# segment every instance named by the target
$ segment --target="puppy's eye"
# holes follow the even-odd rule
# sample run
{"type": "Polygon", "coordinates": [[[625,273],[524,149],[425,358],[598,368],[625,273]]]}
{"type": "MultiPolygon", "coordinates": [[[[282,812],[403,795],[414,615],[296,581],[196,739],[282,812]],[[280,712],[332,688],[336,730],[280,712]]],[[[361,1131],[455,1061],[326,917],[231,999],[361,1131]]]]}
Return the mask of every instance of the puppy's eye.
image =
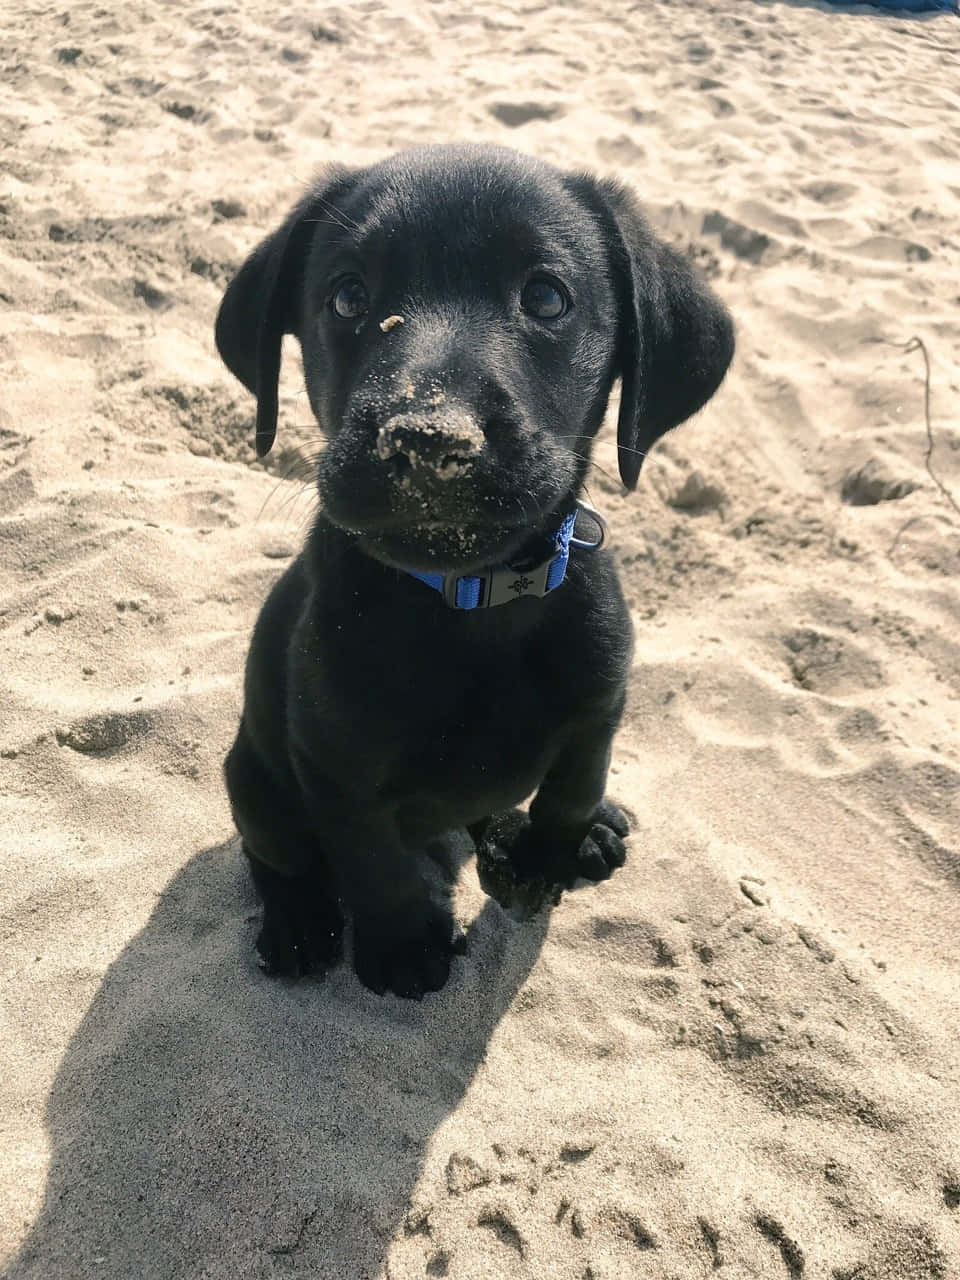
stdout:
{"type": "Polygon", "coordinates": [[[539,320],[554,320],[563,316],[570,307],[569,298],[558,284],[545,277],[533,277],[524,287],[521,297],[521,307],[530,315],[539,320]]]}
{"type": "Polygon", "coordinates": [[[365,286],[359,277],[352,276],[341,281],[331,298],[330,304],[333,311],[338,317],[349,320],[361,318],[369,310],[369,297],[365,286]]]}

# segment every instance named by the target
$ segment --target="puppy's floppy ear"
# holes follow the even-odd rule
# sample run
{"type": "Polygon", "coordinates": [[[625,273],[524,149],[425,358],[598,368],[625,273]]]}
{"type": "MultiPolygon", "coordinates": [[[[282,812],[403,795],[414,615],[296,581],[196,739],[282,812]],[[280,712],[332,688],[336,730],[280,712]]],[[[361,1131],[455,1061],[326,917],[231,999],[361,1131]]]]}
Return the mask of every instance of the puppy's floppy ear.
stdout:
{"type": "Polygon", "coordinates": [[[733,324],[723,304],[698,276],[685,258],[656,238],[629,191],[615,181],[579,178],[577,184],[581,197],[586,194],[606,233],[611,251],[618,301],[617,367],[621,377],[621,401],[618,425],[618,458],[621,477],[627,489],[635,489],[644,456],[658,438],[687,419],[705,404],[721,384],[734,352],[733,324]]]}
{"type": "Polygon", "coordinates": [[[256,431],[256,452],[261,458],[270,450],[276,434],[279,378],[283,334],[291,333],[299,335],[303,278],[312,237],[318,222],[337,222],[337,214],[332,204],[352,182],[355,175],[344,168],[329,169],[293,209],[281,226],[252,252],[230,284],[220,305],[215,328],[216,346],[226,366],[257,398],[256,431]]]}

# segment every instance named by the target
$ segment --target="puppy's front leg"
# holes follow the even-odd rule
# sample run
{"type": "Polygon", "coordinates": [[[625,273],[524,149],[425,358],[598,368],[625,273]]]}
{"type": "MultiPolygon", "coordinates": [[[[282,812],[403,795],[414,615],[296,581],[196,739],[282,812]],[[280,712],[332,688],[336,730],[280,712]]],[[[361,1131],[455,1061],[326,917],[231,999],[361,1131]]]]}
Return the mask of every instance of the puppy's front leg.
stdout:
{"type": "Polygon", "coordinates": [[[454,950],[454,925],[449,903],[437,899],[426,879],[420,851],[407,848],[400,839],[391,816],[372,808],[361,814],[343,798],[319,787],[315,778],[306,799],[311,819],[336,871],[342,896],[353,917],[353,955],[355,971],[363,984],[380,995],[388,991],[404,997],[420,999],[426,992],[439,990],[447,980],[454,950]]]}
{"type": "Polygon", "coordinates": [[[630,826],[621,808],[604,799],[612,739],[617,720],[580,725],[553,762],[529,808],[529,816],[514,811],[494,819],[483,836],[480,857],[508,858],[517,882],[569,887],[579,877],[597,881],[608,878],[626,859],[624,841],[630,826]]]}

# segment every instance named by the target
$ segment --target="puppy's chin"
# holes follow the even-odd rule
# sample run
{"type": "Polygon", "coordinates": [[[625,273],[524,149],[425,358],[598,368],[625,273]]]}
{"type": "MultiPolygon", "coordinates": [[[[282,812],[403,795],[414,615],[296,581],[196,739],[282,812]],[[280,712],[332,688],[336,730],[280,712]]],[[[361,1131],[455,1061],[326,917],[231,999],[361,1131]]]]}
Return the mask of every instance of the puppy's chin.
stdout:
{"type": "Polygon", "coordinates": [[[391,567],[429,572],[446,572],[471,573],[501,563],[521,547],[528,530],[488,524],[445,524],[433,522],[422,525],[412,525],[386,530],[352,531],[364,553],[391,567]]]}

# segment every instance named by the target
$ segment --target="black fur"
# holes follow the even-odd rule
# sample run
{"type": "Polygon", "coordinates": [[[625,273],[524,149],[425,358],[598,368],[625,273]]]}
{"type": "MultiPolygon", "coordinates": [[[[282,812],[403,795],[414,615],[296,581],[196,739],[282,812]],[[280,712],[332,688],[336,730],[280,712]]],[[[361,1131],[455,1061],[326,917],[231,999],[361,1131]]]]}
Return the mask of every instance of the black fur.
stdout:
{"type": "Polygon", "coordinates": [[[611,743],[621,714],[632,644],[629,614],[607,553],[572,550],[566,582],[542,599],[526,597],[489,610],[457,611],[401,568],[466,573],[499,563],[531,564],[549,554],[554,533],[580,493],[612,385],[622,381],[618,437],[621,477],[633,489],[645,454],[659,436],[697,411],[717,389],[733,353],[733,330],[725,309],[680,256],[656,240],[626,189],[493,147],[434,147],[403,154],[366,169],[330,172],[247,261],[226,292],[217,321],[217,345],[227,366],[257,397],[257,448],[264,454],[274,441],[282,334],[300,339],[310,405],[330,440],[318,464],[320,511],[302,553],[274,587],[256,624],[248,662],[243,719],[225,768],[232,808],[265,906],[259,952],[265,968],[285,975],[321,970],[339,957],[345,907],[353,918],[353,965],[371,989],[416,997],[445,983],[455,945],[447,896],[432,886],[425,851],[442,834],[465,826],[516,878],[569,886],[578,876],[601,880],[624,860],[625,817],[603,798],[611,743]],[[570,303],[562,315],[541,315],[524,290],[534,276],[570,303]],[[360,280],[370,303],[367,313],[347,317],[356,295],[360,280]],[[528,816],[510,810],[535,791],[528,816]]]}

